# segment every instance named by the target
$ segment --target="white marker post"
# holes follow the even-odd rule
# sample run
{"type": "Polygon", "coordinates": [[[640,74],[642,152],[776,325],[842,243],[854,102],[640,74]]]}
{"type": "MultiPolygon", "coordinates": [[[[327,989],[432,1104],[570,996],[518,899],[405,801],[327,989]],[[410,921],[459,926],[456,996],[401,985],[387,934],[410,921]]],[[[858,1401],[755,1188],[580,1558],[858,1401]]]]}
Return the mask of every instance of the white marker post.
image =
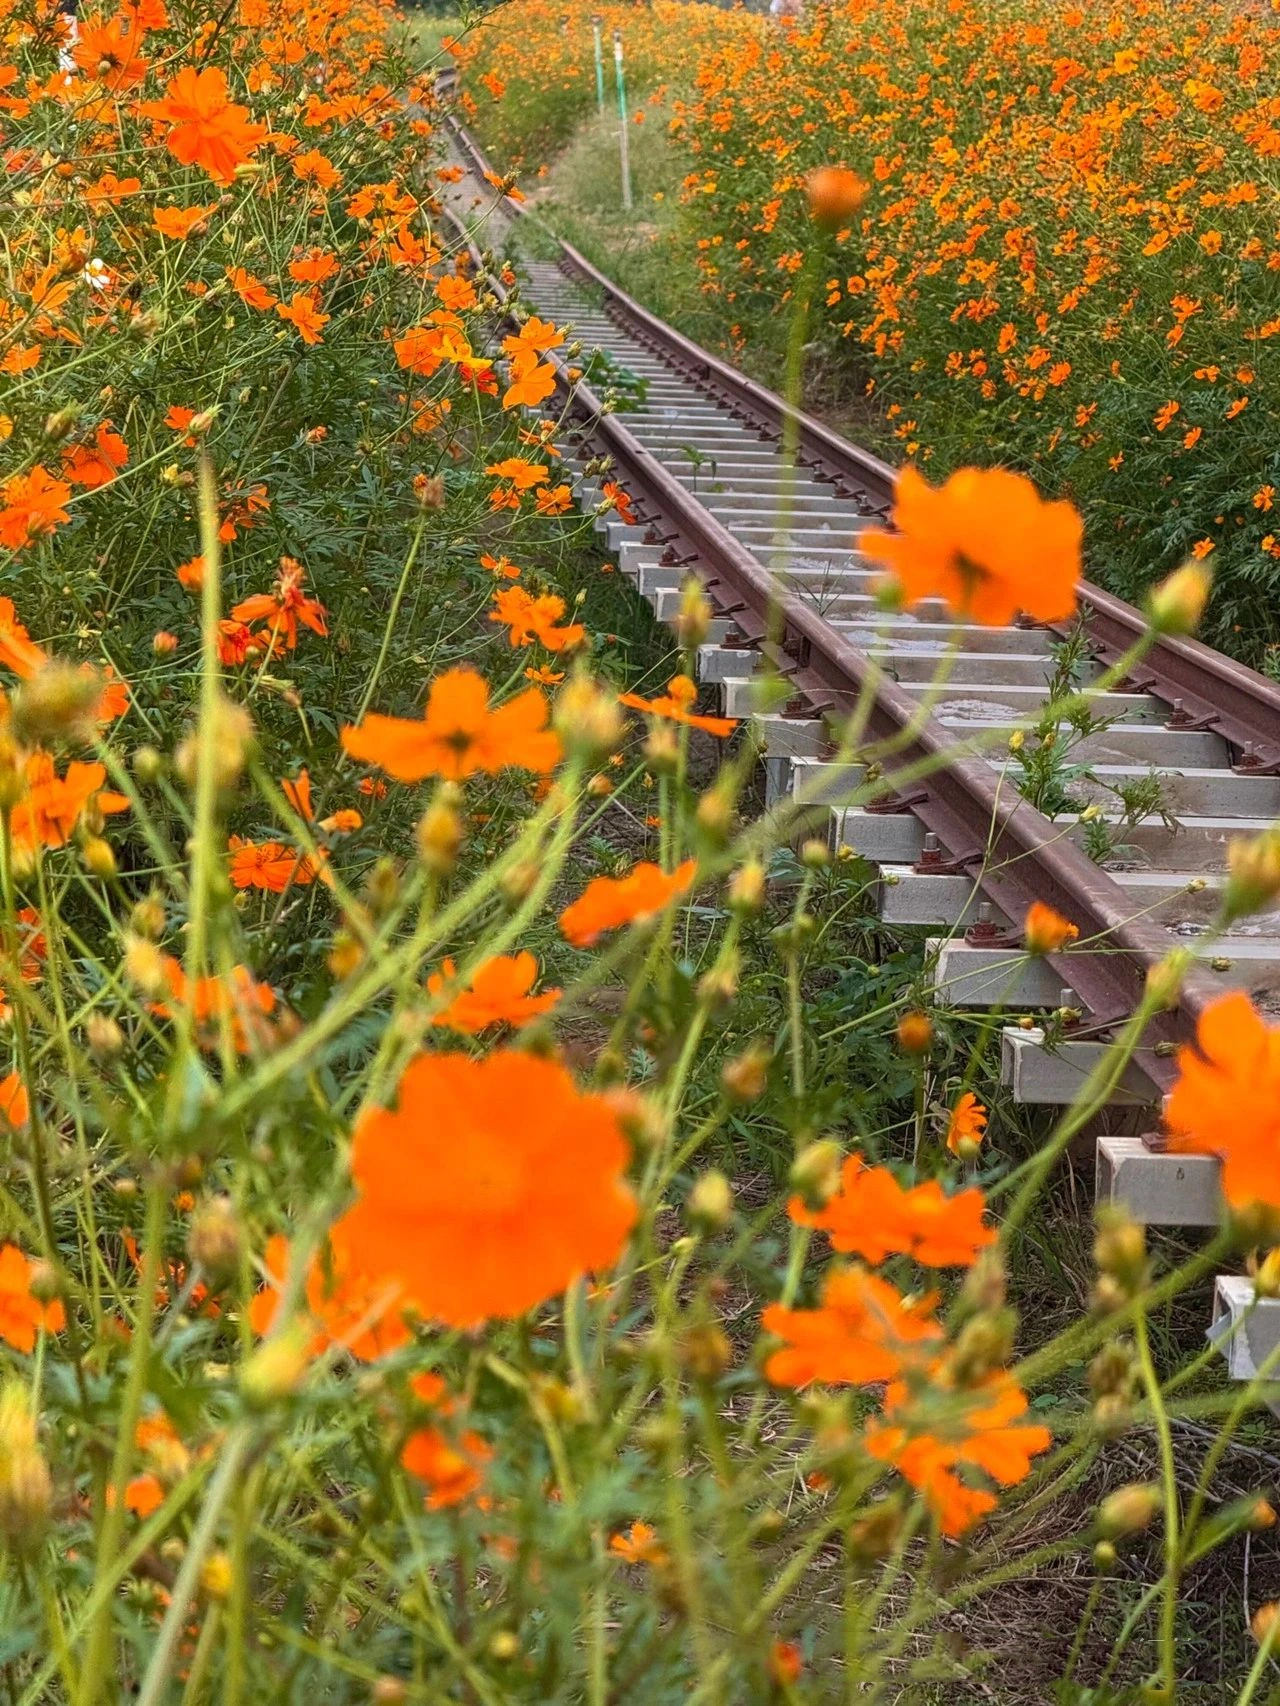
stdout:
{"type": "Polygon", "coordinates": [[[615,28],[613,40],[620,129],[619,133],[622,194],[623,210],[631,210],[633,204],[629,157],[628,121],[621,30],[615,28]]]}

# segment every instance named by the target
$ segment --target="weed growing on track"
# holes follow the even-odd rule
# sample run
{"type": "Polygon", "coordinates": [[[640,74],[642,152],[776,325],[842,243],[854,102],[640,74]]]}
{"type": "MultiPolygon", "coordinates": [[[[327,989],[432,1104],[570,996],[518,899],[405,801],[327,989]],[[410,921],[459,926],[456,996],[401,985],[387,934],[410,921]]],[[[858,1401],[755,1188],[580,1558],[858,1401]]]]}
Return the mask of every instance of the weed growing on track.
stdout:
{"type": "MultiPolygon", "coordinates": [[[[821,401],[849,419],[856,398],[878,398],[895,452],[947,472],[982,448],[1079,503],[1089,523],[1092,569],[1115,590],[1131,598],[1188,552],[1213,553],[1218,585],[1205,636],[1256,663],[1272,665],[1280,568],[1274,410],[1280,330],[1280,255],[1268,209],[1276,193],[1277,132],[1271,92],[1279,47],[1271,11],[1187,0],[1083,8],[1026,1],[982,9],[918,0],[875,5],[816,5],[798,28],[696,6],[604,7],[607,23],[623,28],[636,79],[664,95],[644,124],[669,113],[684,171],[652,234],[657,253],[630,273],[654,305],[764,372],[780,372],[795,291],[815,297],[810,368],[821,401]],[[861,215],[822,247],[812,243],[802,192],[807,172],[827,162],[854,165],[873,186],[861,215]]],[[[592,108],[590,5],[550,9],[516,3],[465,49],[481,132],[532,171],[592,108]]]]}
{"type": "MultiPolygon", "coordinates": [[[[1044,1331],[1019,1330],[1001,1242],[1017,1256],[1035,1188],[1107,1091],[1101,1077],[1030,1152],[987,1099],[1000,1023],[925,1011],[922,956],[888,945],[869,911],[871,873],[785,814],[754,820],[750,734],[708,718],[688,677],[711,612],[691,584],[675,653],[632,609],[562,476],[573,353],[561,329],[497,304],[510,272],[470,269],[441,213],[432,79],[403,55],[393,19],[366,0],[311,0],[285,10],[133,0],[109,17],[10,7],[0,50],[5,255],[0,438],[0,1680],[10,1702],[534,1702],[886,1698],[986,1685],[997,1643],[975,1609],[1031,1571],[1087,1578],[1078,1653],[1054,1650],[1055,1669],[1171,1685],[1189,1662],[1176,1613],[1197,1568],[1273,1522],[1259,1472],[1225,1503],[1223,1468],[1260,1394],[1216,1381],[1217,1352],[1176,1374],[1159,1334],[1174,1300],[1270,1227],[1271,1041],[1233,1001],[1187,1058],[1174,1133],[1220,1152],[1237,1216],[1203,1249],[1145,1248],[1140,1227],[1108,1220],[1086,1265],[1091,1299],[1044,1331]],[[1119,1502],[1067,1497],[1114,1440],[1119,1502]]],[[[1040,588],[973,543],[984,598],[1053,596],[1075,576],[1071,515],[985,474],[1056,549],[1040,588]]],[[[1274,848],[1240,849],[1230,894],[1243,910],[1274,895],[1274,848]]],[[[1264,1615],[1257,1648],[1218,1656],[1227,1687],[1255,1694],[1272,1638],[1264,1615]]],[[[911,526],[880,546],[916,597],[931,541],[911,526]]],[[[1028,952],[1071,951],[1071,921],[1030,914],[1028,952]]],[[[1107,1070],[1118,1070],[1177,967],[1147,1000],[1107,1070]]],[[[1163,619],[1188,618],[1185,580],[1163,619]]]]}

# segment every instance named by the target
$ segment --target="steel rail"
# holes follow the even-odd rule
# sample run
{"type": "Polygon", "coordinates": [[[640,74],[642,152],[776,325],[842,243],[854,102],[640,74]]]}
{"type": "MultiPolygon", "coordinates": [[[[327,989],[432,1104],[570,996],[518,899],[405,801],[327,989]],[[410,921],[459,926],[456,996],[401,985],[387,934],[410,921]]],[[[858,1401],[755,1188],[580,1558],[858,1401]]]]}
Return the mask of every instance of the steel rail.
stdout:
{"type": "MultiPolygon", "coordinates": [[[[664,560],[696,572],[717,611],[731,620],[816,714],[836,720],[869,694],[866,741],[893,751],[872,809],[909,811],[951,854],[945,868],[965,873],[1009,919],[1021,919],[1034,900],[1046,903],[1079,926],[1080,946],[1048,958],[1088,1011],[1088,1023],[1076,1035],[1116,1028],[1142,999],[1148,973],[1171,949],[1166,932],[1138,917],[1121,887],[1034,807],[982,756],[957,753],[956,733],[926,714],[868,656],[833,630],[810,603],[796,596],[698,501],[555,354],[560,394],[592,447],[612,457],[629,492],[650,523],[650,542],[664,545],[664,560]],[[898,791],[894,775],[910,775],[898,791]]],[[[558,239],[568,270],[589,282],[622,325],[703,388],[737,406],[769,439],[778,440],[788,419],[795,424],[803,462],[875,515],[891,505],[893,470],[667,326],[610,281],[574,248],[558,239]]],[[[1130,679],[1134,687],[1170,700],[1172,727],[1211,727],[1244,750],[1241,767],[1255,774],[1280,763],[1280,687],[1194,640],[1158,639],[1130,679]]],[[[1194,969],[1185,976],[1176,1007],[1150,1019],[1135,1059],[1158,1090],[1168,1089],[1175,1075],[1174,1054],[1208,1004],[1220,996],[1220,984],[1194,969]]],[[[1107,662],[1120,658],[1148,629],[1141,612],[1084,581],[1078,587],[1092,645],[1107,662]]],[[[460,147],[484,177],[501,183],[461,124],[445,115],[460,147]]],[[[459,223],[477,264],[479,247],[459,223]]],[[[508,196],[509,207],[522,216],[527,210],[508,196]]]]}

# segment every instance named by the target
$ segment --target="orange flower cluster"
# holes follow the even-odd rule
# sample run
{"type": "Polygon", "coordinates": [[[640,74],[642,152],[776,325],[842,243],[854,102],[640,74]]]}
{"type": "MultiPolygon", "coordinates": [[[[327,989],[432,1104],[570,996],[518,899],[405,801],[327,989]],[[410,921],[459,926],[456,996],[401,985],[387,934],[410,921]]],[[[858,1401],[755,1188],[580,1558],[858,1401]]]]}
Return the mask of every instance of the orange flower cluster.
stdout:
{"type": "Polygon", "coordinates": [[[1274,587],[1280,536],[1254,493],[1270,482],[1271,406],[1280,376],[1280,240],[1266,213],[1280,137],[1274,92],[1279,45],[1272,10],[1223,0],[1104,0],[1090,6],[1027,0],[1011,11],[962,0],[840,0],[812,6],[785,32],[756,17],[696,5],[610,6],[513,0],[503,32],[482,32],[464,44],[481,124],[505,160],[540,165],[592,106],[592,13],[624,29],[631,85],[675,89],[673,132],[691,164],[679,188],[681,218],[661,221],[647,270],[697,281],[699,328],[714,327],[731,354],[765,348],[804,269],[815,279],[817,366],[877,398],[904,456],[948,474],[970,459],[975,442],[1056,493],[1069,491],[1097,535],[1118,591],[1133,594],[1192,550],[1217,547],[1216,638],[1241,630],[1235,644],[1275,642],[1257,590],[1274,587]],[[1166,508],[1153,559],[1152,494],[1177,494],[1166,508]]]}
{"type": "MultiPolygon", "coordinates": [[[[997,1506],[995,1494],[972,1483],[974,1470],[1007,1488],[1026,1477],[1031,1459],[1052,1444],[1047,1428],[1019,1422],[1028,1400],[1014,1377],[1001,1369],[961,1373],[962,1357],[947,1342],[936,1291],[903,1292],[888,1279],[859,1265],[828,1272],[817,1309],[794,1309],[775,1304],[763,1311],[762,1326],[783,1343],[766,1358],[765,1375],[777,1385],[800,1387],[812,1383],[886,1385],[881,1413],[868,1424],[863,1441],[871,1455],[893,1465],[925,1498],[944,1535],[959,1537],[997,1506]]],[[[853,1154],[844,1162],[839,1190],[816,1212],[794,1198],[788,1208],[795,1223],[826,1230],[836,1251],[858,1254],[874,1267],[892,1257],[908,1257],[925,1268],[968,1267],[995,1241],[995,1229],[985,1222],[983,1193],[971,1188],[948,1198],[935,1180],[905,1188],[887,1168],[870,1166],[853,1154]]]]}

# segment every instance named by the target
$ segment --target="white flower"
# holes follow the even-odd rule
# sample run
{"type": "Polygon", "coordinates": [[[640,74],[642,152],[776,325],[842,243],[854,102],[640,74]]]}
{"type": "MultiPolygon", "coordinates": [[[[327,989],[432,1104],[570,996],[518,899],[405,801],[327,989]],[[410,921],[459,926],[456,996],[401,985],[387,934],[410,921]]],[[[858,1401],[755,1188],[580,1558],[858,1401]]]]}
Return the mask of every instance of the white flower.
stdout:
{"type": "Polygon", "coordinates": [[[113,276],[110,268],[99,258],[95,257],[86,264],[82,271],[82,279],[93,290],[104,291],[111,287],[113,276]]]}

